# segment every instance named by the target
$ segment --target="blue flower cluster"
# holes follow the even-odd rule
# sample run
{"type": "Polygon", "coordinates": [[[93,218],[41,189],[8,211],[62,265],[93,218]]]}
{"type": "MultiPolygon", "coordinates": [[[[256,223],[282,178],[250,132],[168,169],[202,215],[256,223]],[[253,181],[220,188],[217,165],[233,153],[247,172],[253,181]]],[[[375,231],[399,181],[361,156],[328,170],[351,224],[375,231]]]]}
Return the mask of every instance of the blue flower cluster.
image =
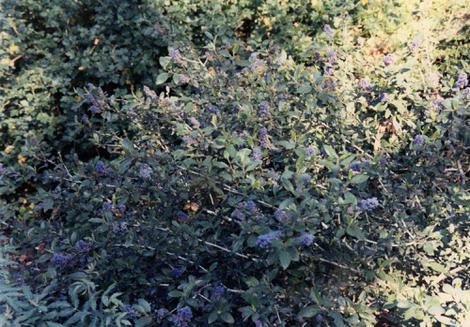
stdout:
{"type": "Polygon", "coordinates": [[[143,88],[143,90],[146,96],[152,100],[153,100],[153,101],[157,99],[157,95],[155,91],[151,90],[148,86],[144,85],[143,88]]]}
{"type": "Polygon", "coordinates": [[[212,293],[212,299],[214,300],[218,300],[222,299],[225,294],[226,290],[225,286],[221,283],[219,284],[213,288],[212,293]]]}
{"type": "Polygon", "coordinates": [[[270,117],[270,107],[268,102],[266,101],[262,101],[259,105],[258,109],[258,113],[261,118],[266,119],[270,117]]]}
{"type": "Polygon", "coordinates": [[[307,247],[312,245],[315,238],[313,234],[306,232],[305,231],[298,239],[298,243],[303,246],[307,247]]]}
{"type": "Polygon", "coordinates": [[[128,231],[128,226],[126,222],[122,222],[118,224],[112,227],[114,228],[112,229],[113,233],[117,234],[122,233],[124,233],[128,231]]]}
{"type": "Polygon", "coordinates": [[[389,54],[385,56],[384,55],[383,61],[385,66],[389,66],[393,64],[395,61],[394,56],[390,54],[389,54]]]}
{"type": "Polygon", "coordinates": [[[184,273],[186,269],[183,267],[173,267],[170,272],[170,275],[174,278],[176,279],[181,277],[184,273]]]}
{"type": "Polygon", "coordinates": [[[259,235],[256,240],[256,246],[257,246],[264,249],[268,248],[272,245],[272,241],[279,240],[282,235],[283,234],[279,231],[272,231],[267,233],[259,235]]]}
{"type": "Polygon", "coordinates": [[[73,256],[70,254],[58,253],[54,253],[51,260],[53,264],[59,267],[64,267],[70,264],[73,259],[73,256]]]}
{"type": "Polygon", "coordinates": [[[462,92],[463,97],[468,98],[470,98],[470,87],[466,87],[468,88],[465,88],[462,92]]]}
{"type": "Polygon", "coordinates": [[[323,31],[329,39],[332,39],[333,37],[333,31],[329,25],[327,24],[325,24],[323,28],[323,31]]]}
{"type": "Polygon", "coordinates": [[[363,78],[359,80],[359,86],[365,91],[369,92],[371,90],[371,86],[370,82],[366,79],[363,78]]]}
{"type": "Polygon", "coordinates": [[[301,181],[306,184],[309,184],[310,183],[312,179],[311,175],[307,173],[303,173],[300,177],[301,181]]]}
{"type": "Polygon", "coordinates": [[[242,221],[246,219],[246,217],[242,210],[243,209],[237,208],[232,212],[231,217],[232,217],[238,220],[240,220],[242,221]]]}
{"type": "Polygon", "coordinates": [[[315,149],[312,147],[307,147],[304,152],[306,157],[312,157],[315,153],[315,149]]]}
{"type": "Polygon", "coordinates": [[[264,127],[262,127],[259,131],[258,135],[259,139],[260,145],[262,148],[268,148],[270,147],[269,140],[268,130],[264,127]]]}
{"type": "Polygon", "coordinates": [[[460,72],[458,75],[457,82],[456,80],[455,87],[458,88],[465,88],[468,84],[468,78],[466,73],[464,72],[460,72]]]}
{"type": "Polygon", "coordinates": [[[375,197],[371,197],[373,198],[364,199],[360,201],[358,206],[360,210],[365,211],[372,211],[376,209],[379,205],[378,199],[375,197]]]}
{"type": "Polygon", "coordinates": [[[158,320],[160,320],[160,321],[164,319],[169,313],[168,309],[164,308],[161,308],[156,311],[158,320]]]}
{"type": "Polygon", "coordinates": [[[289,218],[288,214],[283,210],[277,209],[274,213],[275,220],[276,219],[281,222],[284,222],[288,220],[289,218]]]}
{"type": "Polygon", "coordinates": [[[178,211],[176,214],[177,219],[178,219],[183,222],[188,220],[189,219],[189,215],[186,213],[182,211],[178,211]]]}
{"type": "Polygon", "coordinates": [[[172,48],[172,49],[169,50],[169,55],[172,60],[176,62],[178,62],[182,59],[180,51],[177,49],[172,48]]]}
{"type": "Polygon", "coordinates": [[[439,107],[443,106],[444,102],[444,100],[440,98],[435,98],[437,99],[433,99],[431,102],[433,105],[439,108],[439,107]]]}
{"type": "Polygon", "coordinates": [[[413,140],[413,143],[417,145],[422,145],[424,142],[424,136],[422,135],[416,135],[413,140]]]}
{"type": "Polygon", "coordinates": [[[209,104],[210,105],[206,106],[207,111],[212,114],[218,114],[220,113],[220,109],[215,105],[209,104]]]}
{"type": "Polygon", "coordinates": [[[231,215],[234,218],[238,220],[245,220],[247,214],[251,216],[255,216],[255,215],[259,214],[259,209],[254,201],[250,200],[249,200],[245,202],[241,202],[234,210],[231,215]]]}
{"type": "Polygon", "coordinates": [[[78,251],[83,252],[89,252],[93,248],[92,244],[83,240],[80,240],[76,242],[75,246],[78,251]]]}
{"type": "Polygon", "coordinates": [[[132,305],[126,304],[125,306],[124,304],[124,309],[126,312],[128,316],[131,320],[134,320],[138,318],[138,314],[134,307],[132,305]]]}
{"type": "Polygon", "coordinates": [[[263,157],[262,151],[260,147],[255,147],[252,152],[252,156],[255,161],[262,161],[263,157]]]}
{"type": "Polygon", "coordinates": [[[95,165],[95,172],[100,175],[105,175],[107,172],[106,166],[103,161],[99,160],[98,160],[95,165]]]}
{"type": "Polygon", "coordinates": [[[102,99],[106,96],[102,89],[99,87],[97,87],[90,83],[88,83],[88,85],[89,93],[86,95],[85,100],[88,104],[90,104],[89,110],[94,114],[98,114],[102,112],[104,105],[104,104],[102,99]],[[96,96],[92,93],[92,92],[96,92],[96,96]]]}
{"type": "Polygon", "coordinates": [[[244,206],[246,207],[245,208],[251,216],[252,215],[256,215],[258,212],[258,208],[255,202],[251,200],[247,201],[244,206]]]}
{"type": "Polygon", "coordinates": [[[151,167],[149,165],[145,164],[141,164],[139,170],[139,175],[141,178],[148,179],[150,178],[153,172],[151,167]]]}
{"type": "Polygon", "coordinates": [[[191,308],[187,306],[177,309],[177,313],[172,315],[170,319],[170,321],[175,325],[173,326],[182,327],[187,327],[189,323],[193,317],[193,314],[191,308]]]}
{"type": "Polygon", "coordinates": [[[359,161],[354,161],[350,164],[350,168],[352,171],[359,172],[360,172],[362,167],[362,163],[359,161]]]}

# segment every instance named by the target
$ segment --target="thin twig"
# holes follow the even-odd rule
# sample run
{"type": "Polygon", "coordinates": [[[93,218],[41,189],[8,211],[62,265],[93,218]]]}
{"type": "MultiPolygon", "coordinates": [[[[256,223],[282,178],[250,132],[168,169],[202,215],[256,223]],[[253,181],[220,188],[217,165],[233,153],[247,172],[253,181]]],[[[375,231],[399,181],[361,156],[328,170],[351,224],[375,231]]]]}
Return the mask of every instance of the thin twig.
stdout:
{"type": "Polygon", "coordinates": [[[318,258],[319,261],[323,262],[328,263],[337,267],[344,269],[349,270],[358,274],[360,274],[362,273],[358,270],[354,268],[348,267],[346,266],[333,261],[328,260],[323,258],[318,258]]]}

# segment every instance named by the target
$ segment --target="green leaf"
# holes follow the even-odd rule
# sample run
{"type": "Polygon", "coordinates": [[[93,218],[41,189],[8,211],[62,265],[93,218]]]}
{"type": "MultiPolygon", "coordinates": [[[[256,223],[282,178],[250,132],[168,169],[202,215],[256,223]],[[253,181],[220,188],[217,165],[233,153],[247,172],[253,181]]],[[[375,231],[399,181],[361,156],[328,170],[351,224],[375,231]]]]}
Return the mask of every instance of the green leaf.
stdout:
{"type": "Polygon", "coordinates": [[[359,174],[361,175],[356,175],[351,179],[351,183],[355,184],[359,184],[363,183],[367,181],[369,177],[367,175],[359,174]]]}
{"type": "Polygon", "coordinates": [[[230,313],[226,312],[221,315],[221,319],[225,322],[229,324],[233,324],[235,322],[234,318],[230,313]]]}
{"type": "Polygon", "coordinates": [[[299,315],[304,318],[311,318],[316,315],[319,311],[318,307],[313,305],[312,305],[301,309],[299,315]]]}
{"type": "Polygon", "coordinates": [[[163,69],[166,69],[171,60],[171,58],[166,56],[163,56],[159,58],[159,62],[163,69]]]}
{"type": "Polygon", "coordinates": [[[327,155],[332,158],[337,158],[338,156],[336,152],[333,147],[332,147],[329,145],[324,145],[324,149],[327,155]]]}
{"type": "Polygon", "coordinates": [[[279,258],[281,265],[285,271],[286,268],[287,269],[291,262],[291,256],[289,252],[283,250],[279,252],[279,258]]]}
{"type": "Polygon", "coordinates": [[[132,142],[128,139],[126,138],[122,140],[121,144],[123,148],[127,153],[132,154],[135,152],[134,146],[132,142]]]}
{"type": "Polygon", "coordinates": [[[349,235],[358,239],[363,239],[365,238],[365,234],[364,233],[358,226],[354,225],[351,225],[347,227],[346,232],[349,235]]]}
{"type": "Polygon", "coordinates": [[[162,73],[157,76],[156,83],[158,85],[162,84],[166,82],[170,75],[169,74],[164,72],[165,73],[162,73]]]}
{"type": "Polygon", "coordinates": [[[312,88],[311,86],[307,84],[304,84],[300,86],[297,91],[300,94],[305,94],[311,92],[312,88]]]}
{"type": "Polygon", "coordinates": [[[217,311],[213,311],[213,313],[212,311],[208,318],[208,323],[211,324],[217,320],[218,318],[218,313],[217,311]]]}

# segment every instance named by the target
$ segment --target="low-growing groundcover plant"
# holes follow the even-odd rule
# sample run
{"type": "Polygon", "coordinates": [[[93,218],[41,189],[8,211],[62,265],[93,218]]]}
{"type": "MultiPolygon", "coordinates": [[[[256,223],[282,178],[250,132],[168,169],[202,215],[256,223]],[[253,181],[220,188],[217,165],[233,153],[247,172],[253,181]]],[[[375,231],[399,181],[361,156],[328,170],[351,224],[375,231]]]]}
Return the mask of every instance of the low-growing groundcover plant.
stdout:
{"type": "Polygon", "coordinates": [[[281,1],[65,1],[7,0],[1,4],[1,102],[0,205],[1,225],[0,326],[465,326],[470,323],[470,200],[469,183],[470,161],[469,10],[462,1],[281,1]]]}

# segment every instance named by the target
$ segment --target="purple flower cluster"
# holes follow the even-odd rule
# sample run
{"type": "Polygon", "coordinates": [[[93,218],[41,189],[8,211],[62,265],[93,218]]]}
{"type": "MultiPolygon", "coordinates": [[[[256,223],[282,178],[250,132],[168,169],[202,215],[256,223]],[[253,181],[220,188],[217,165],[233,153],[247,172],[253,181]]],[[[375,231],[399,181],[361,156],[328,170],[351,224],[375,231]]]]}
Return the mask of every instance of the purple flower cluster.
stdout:
{"type": "Polygon", "coordinates": [[[218,114],[220,113],[220,109],[215,105],[209,104],[206,108],[208,112],[214,114],[218,114]]]}
{"type": "Polygon", "coordinates": [[[371,86],[370,82],[366,79],[363,78],[359,80],[359,85],[363,90],[368,92],[369,91],[371,90],[371,86]]]}
{"type": "Polygon", "coordinates": [[[231,215],[234,219],[240,220],[242,221],[246,219],[246,217],[242,210],[239,208],[235,208],[231,215]]]}
{"type": "Polygon", "coordinates": [[[137,318],[138,317],[138,313],[137,312],[132,305],[126,304],[125,306],[124,304],[124,309],[126,312],[129,318],[133,320],[137,318]]]}
{"type": "Polygon", "coordinates": [[[323,31],[329,39],[332,39],[333,37],[333,31],[329,25],[327,24],[325,24],[323,28],[323,31]]]}
{"type": "Polygon", "coordinates": [[[260,147],[255,147],[252,152],[252,156],[255,161],[262,161],[263,157],[262,151],[260,147]]]}
{"type": "Polygon", "coordinates": [[[312,179],[311,175],[307,173],[303,173],[300,177],[301,181],[306,184],[309,184],[310,183],[312,179]]]}
{"type": "Polygon", "coordinates": [[[245,208],[248,212],[248,213],[252,215],[256,215],[258,213],[258,209],[255,202],[251,200],[247,201],[244,206],[246,207],[245,208]]]}
{"type": "Polygon", "coordinates": [[[389,66],[393,64],[395,61],[394,56],[391,54],[389,54],[385,56],[384,55],[383,62],[385,66],[389,66]]]}
{"type": "Polygon", "coordinates": [[[254,216],[258,214],[259,214],[259,209],[254,201],[250,200],[246,202],[241,202],[233,212],[232,212],[231,216],[236,219],[239,220],[244,220],[246,219],[246,215],[249,214],[250,216],[254,216]]]}
{"type": "Polygon", "coordinates": [[[177,313],[172,315],[170,319],[170,320],[175,326],[180,327],[187,327],[189,322],[190,322],[193,317],[193,314],[191,308],[187,306],[177,309],[177,313]]]}
{"type": "Polygon", "coordinates": [[[165,308],[162,308],[158,309],[156,313],[157,313],[157,317],[160,321],[164,319],[169,313],[169,311],[165,308]]]}
{"type": "Polygon", "coordinates": [[[118,224],[112,227],[114,228],[112,229],[113,233],[117,234],[124,233],[128,231],[128,226],[126,222],[122,222],[118,224]]]}
{"type": "Polygon", "coordinates": [[[176,62],[177,62],[181,61],[181,57],[182,58],[179,50],[177,49],[171,48],[169,51],[169,55],[172,60],[176,62]]]}
{"type": "Polygon", "coordinates": [[[116,206],[116,209],[122,214],[124,214],[126,210],[126,205],[124,204],[120,204],[116,206]]]}
{"type": "Polygon", "coordinates": [[[106,167],[103,161],[99,160],[98,160],[95,165],[95,172],[100,175],[105,175],[107,171],[106,167]]]}
{"type": "Polygon", "coordinates": [[[315,149],[312,147],[307,147],[306,149],[305,147],[304,153],[306,157],[312,157],[315,153],[315,149]]]}
{"type": "Polygon", "coordinates": [[[265,62],[261,59],[259,59],[257,53],[252,53],[250,56],[249,61],[251,62],[251,66],[250,68],[254,70],[255,70],[266,67],[265,66],[265,62]]]}
{"type": "Polygon", "coordinates": [[[96,87],[92,84],[90,83],[88,84],[89,92],[85,98],[86,102],[91,105],[89,109],[93,114],[97,114],[102,112],[103,108],[105,105],[104,101],[102,100],[105,96],[105,94],[101,88],[100,87],[96,87]],[[96,92],[96,96],[92,93],[92,92],[96,92]]]}
{"type": "Polygon", "coordinates": [[[217,300],[218,300],[222,299],[225,294],[226,290],[225,286],[221,283],[219,284],[213,288],[212,293],[212,299],[217,300]]]}
{"type": "Polygon", "coordinates": [[[470,98],[470,87],[466,87],[468,88],[465,88],[462,92],[463,97],[468,98],[470,98]]]}
{"type": "Polygon", "coordinates": [[[279,231],[272,231],[267,233],[259,235],[256,240],[256,246],[257,246],[264,249],[268,248],[272,245],[272,241],[279,240],[282,235],[283,234],[279,231]]]}
{"type": "Polygon", "coordinates": [[[143,90],[146,96],[152,100],[156,100],[157,99],[157,95],[155,91],[151,90],[148,86],[144,85],[143,88],[143,90]]]}
{"type": "Polygon", "coordinates": [[[335,50],[330,49],[328,50],[327,50],[326,54],[330,61],[331,60],[335,60],[337,56],[337,54],[335,50]]]}
{"type": "Polygon", "coordinates": [[[270,107],[268,102],[267,101],[263,101],[259,104],[258,109],[258,113],[260,117],[264,119],[268,119],[270,116],[270,107]]]}
{"type": "Polygon", "coordinates": [[[126,210],[126,205],[124,204],[120,204],[116,206],[113,206],[111,202],[107,201],[102,203],[102,210],[105,211],[111,211],[114,209],[118,210],[120,212],[118,213],[124,214],[126,210]]]}
{"type": "Polygon", "coordinates": [[[417,145],[422,145],[424,142],[424,136],[422,135],[416,135],[413,140],[413,143],[417,145]]]}
{"type": "Polygon", "coordinates": [[[259,131],[258,136],[261,148],[268,148],[270,147],[268,131],[265,127],[262,127],[259,131]]]}
{"type": "Polygon", "coordinates": [[[60,267],[64,267],[71,263],[73,256],[69,254],[58,253],[54,253],[51,260],[53,264],[60,267]]]}
{"type": "MultiPolygon", "coordinates": [[[[333,80],[329,79],[326,79],[322,84],[322,88],[326,90],[336,91],[336,84],[333,80]]],[[[330,75],[332,74],[327,73],[330,75]]]]}
{"type": "Polygon", "coordinates": [[[298,243],[303,246],[307,247],[312,245],[315,238],[313,234],[305,232],[305,233],[298,237],[298,243]]]}
{"type": "Polygon", "coordinates": [[[78,251],[83,252],[89,252],[93,248],[92,244],[83,240],[80,240],[76,242],[75,246],[78,251]]]}
{"type": "Polygon", "coordinates": [[[289,218],[288,214],[283,210],[279,209],[275,211],[274,214],[275,219],[281,222],[284,222],[288,220],[289,218]]]}
{"type": "Polygon", "coordinates": [[[365,211],[371,211],[376,209],[379,205],[378,199],[375,197],[371,197],[373,198],[364,199],[360,201],[358,206],[360,210],[365,211]]]}
{"type": "Polygon", "coordinates": [[[178,219],[183,222],[188,220],[189,218],[188,214],[182,211],[178,211],[176,214],[177,219],[178,219]]]}
{"type": "Polygon", "coordinates": [[[437,98],[432,100],[432,104],[437,107],[439,107],[443,106],[444,100],[440,98],[437,98]]]}
{"type": "Polygon", "coordinates": [[[361,171],[362,165],[362,163],[358,161],[353,161],[350,165],[350,169],[353,171],[357,172],[361,171]]]}
{"type": "Polygon", "coordinates": [[[388,100],[388,96],[387,93],[381,93],[379,100],[381,102],[386,102],[388,100]]]}
{"type": "Polygon", "coordinates": [[[183,267],[173,267],[170,272],[170,275],[174,278],[176,279],[181,277],[185,271],[186,269],[183,267]]]}
{"type": "Polygon", "coordinates": [[[139,170],[139,175],[141,178],[148,179],[150,178],[153,172],[151,167],[149,165],[145,164],[141,164],[139,170]]]}
{"type": "Polygon", "coordinates": [[[464,72],[459,72],[457,80],[455,84],[455,87],[458,88],[465,88],[468,84],[468,78],[466,73],[464,72]]]}
{"type": "Polygon", "coordinates": [[[108,211],[112,210],[113,206],[112,207],[112,203],[111,203],[107,201],[103,203],[102,206],[102,210],[107,211],[108,211]]]}

